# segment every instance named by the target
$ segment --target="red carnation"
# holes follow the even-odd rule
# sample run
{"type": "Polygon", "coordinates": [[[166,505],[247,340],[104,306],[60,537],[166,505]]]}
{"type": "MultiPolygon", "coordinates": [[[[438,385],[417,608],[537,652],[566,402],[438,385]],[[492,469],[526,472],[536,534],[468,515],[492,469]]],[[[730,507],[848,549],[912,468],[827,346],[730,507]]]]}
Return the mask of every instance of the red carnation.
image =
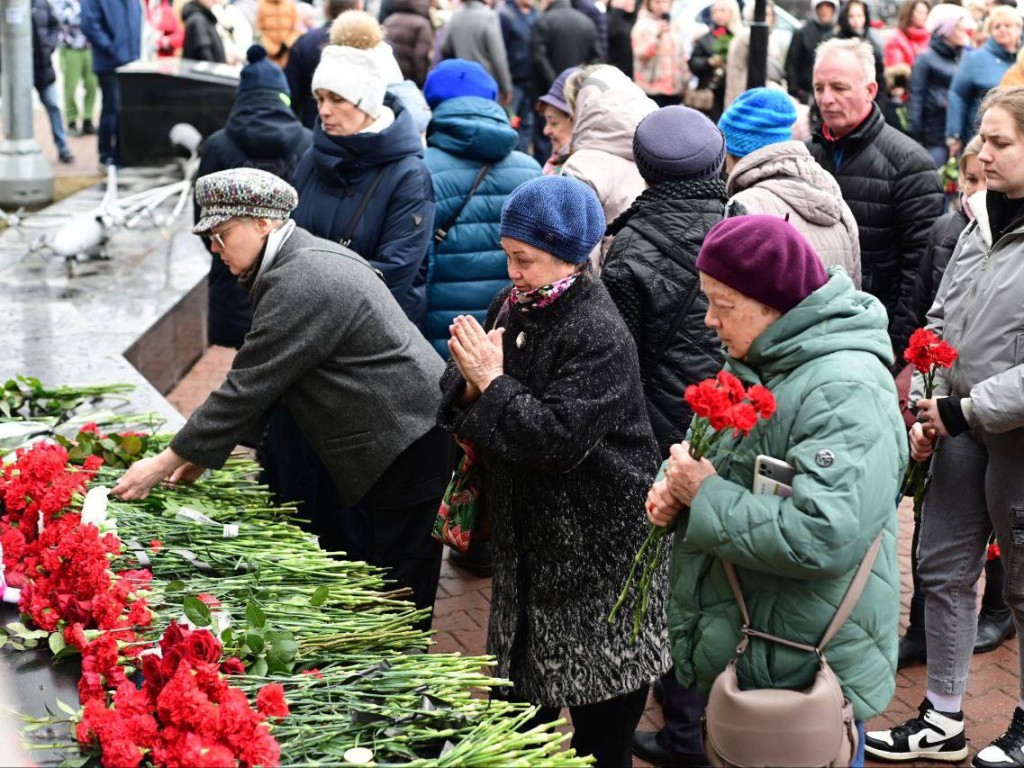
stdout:
{"type": "Polygon", "coordinates": [[[768,419],[774,414],[776,407],[776,402],[774,396],[771,391],[762,385],[752,385],[746,393],[750,401],[762,419],[768,419]]]}
{"type": "Polygon", "coordinates": [[[741,402],[731,407],[731,418],[735,436],[743,435],[747,436],[756,424],[758,419],[758,413],[754,406],[746,402],[741,402]]]}
{"type": "Polygon", "coordinates": [[[289,709],[284,694],[284,689],[282,685],[276,683],[264,685],[260,690],[257,697],[257,708],[259,712],[268,717],[279,718],[287,717],[289,713],[289,709]]]}

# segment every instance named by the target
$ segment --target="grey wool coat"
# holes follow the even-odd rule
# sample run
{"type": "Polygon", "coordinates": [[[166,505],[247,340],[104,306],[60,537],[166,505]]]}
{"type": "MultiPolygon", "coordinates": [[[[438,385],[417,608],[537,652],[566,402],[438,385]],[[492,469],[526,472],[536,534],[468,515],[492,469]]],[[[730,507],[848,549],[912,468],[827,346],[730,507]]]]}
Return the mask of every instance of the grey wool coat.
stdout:
{"type": "Polygon", "coordinates": [[[358,502],[401,452],[433,427],[439,402],[437,382],[445,368],[436,353],[403,313],[380,276],[357,254],[296,227],[271,261],[260,270],[252,288],[253,324],[223,384],[192,416],[170,445],[177,454],[196,464],[214,468],[221,467],[236,444],[259,440],[270,407],[282,400],[333,477],[342,503],[348,507],[358,502]]]}
{"type": "Polygon", "coordinates": [[[509,289],[501,292],[489,310],[486,327],[504,326],[504,372],[473,405],[460,409],[454,402],[465,383],[453,361],[444,374],[440,424],[475,444],[481,455],[483,497],[491,518],[494,577],[487,646],[498,659],[497,674],[515,682],[514,696],[543,706],[577,706],[600,702],[638,689],[669,668],[664,599],[667,587],[667,564],[663,561],[652,586],[648,618],[635,645],[629,645],[633,612],[633,595],[612,625],[606,620],[648,529],[643,503],[659,464],[659,454],[648,420],[634,342],[604,286],[584,274],[552,305],[525,313],[518,308],[503,309],[509,289]]]}

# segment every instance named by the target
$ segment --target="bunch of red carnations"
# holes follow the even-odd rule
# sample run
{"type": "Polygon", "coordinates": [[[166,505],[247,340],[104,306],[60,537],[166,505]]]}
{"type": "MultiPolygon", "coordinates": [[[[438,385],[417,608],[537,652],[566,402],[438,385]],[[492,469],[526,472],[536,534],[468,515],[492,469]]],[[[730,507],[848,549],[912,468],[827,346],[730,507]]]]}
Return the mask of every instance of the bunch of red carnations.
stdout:
{"type": "Polygon", "coordinates": [[[140,658],[143,682],[140,688],[127,678],[118,658],[117,642],[109,632],[87,645],[83,653],[83,676],[78,688],[84,711],[75,733],[83,750],[98,748],[104,768],[134,768],[145,761],[156,766],[277,766],[280,761],[280,747],[271,732],[269,720],[285,718],[289,712],[281,684],[263,685],[254,710],[243,691],[230,685],[228,675],[245,671],[237,657],[221,661],[222,645],[208,629],[191,630],[173,621],[155,648],[143,652],[140,658]]]}
{"type": "MultiPolygon", "coordinates": [[[[775,411],[776,405],[774,396],[769,389],[759,384],[746,388],[736,376],[723,370],[715,377],[687,387],[684,398],[695,414],[689,432],[689,455],[698,461],[710,452],[724,436],[745,437],[753,430],[759,419],[769,419],[775,411]]],[[[635,642],[647,613],[651,586],[663,553],[665,540],[670,528],[650,525],[647,537],[635,557],[625,584],[608,618],[611,623],[626,600],[638,568],[643,563],[635,604],[631,640],[635,642]],[[647,557],[653,546],[654,555],[647,557]]]]}
{"type": "Polygon", "coordinates": [[[25,581],[18,608],[30,617],[36,626],[52,633],[62,626],[78,624],[87,629],[96,628],[105,630],[148,626],[153,618],[141,593],[153,576],[146,570],[115,572],[110,570],[110,559],[120,553],[122,541],[113,533],[101,534],[95,525],[81,523],[81,515],[68,513],[52,520],[35,539],[24,547],[23,560],[25,581]]]}
{"type": "MultiPolygon", "coordinates": [[[[949,369],[958,358],[958,351],[932,331],[920,328],[913,332],[903,356],[905,361],[913,366],[923,377],[925,398],[930,399],[934,396],[935,378],[940,369],[949,369]]],[[[912,495],[915,519],[919,519],[921,510],[929,460],[924,462],[912,462],[906,473],[902,495],[912,495]]]]}
{"type": "Polygon", "coordinates": [[[15,461],[0,468],[0,500],[3,506],[3,514],[0,518],[0,543],[3,547],[3,558],[7,581],[11,586],[20,587],[24,584],[26,546],[34,542],[51,521],[68,507],[75,493],[81,493],[102,463],[99,457],[91,456],[85,459],[81,467],[69,465],[67,452],[61,445],[39,442],[30,447],[17,449],[15,461]]]}

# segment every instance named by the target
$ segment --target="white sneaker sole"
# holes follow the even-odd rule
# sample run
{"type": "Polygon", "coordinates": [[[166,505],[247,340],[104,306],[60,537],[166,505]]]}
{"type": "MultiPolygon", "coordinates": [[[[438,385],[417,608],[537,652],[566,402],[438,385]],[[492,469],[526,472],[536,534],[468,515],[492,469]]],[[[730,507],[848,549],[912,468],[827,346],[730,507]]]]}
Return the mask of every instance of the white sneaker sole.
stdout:
{"type": "Polygon", "coordinates": [[[960,750],[953,752],[921,751],[901,752],[889,752],[875,748],[865,744],[865,752],[871,756],[890,761],[902,762],[921,759],[945,762],[960,762],[968,758],[969,750],[966,746],[960,750]]]}

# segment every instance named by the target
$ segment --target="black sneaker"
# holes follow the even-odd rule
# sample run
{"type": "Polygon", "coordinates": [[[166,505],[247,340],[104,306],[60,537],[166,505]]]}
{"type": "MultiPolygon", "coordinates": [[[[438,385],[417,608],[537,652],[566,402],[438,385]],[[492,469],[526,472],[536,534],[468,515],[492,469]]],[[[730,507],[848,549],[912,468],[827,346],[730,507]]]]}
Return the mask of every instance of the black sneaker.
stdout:
{"type": "Polygon", "coordinates": [[[81,131],[82,135],[92,135],[96,134],[96,129],[91,121],[85,120],[83,123],[81,131]]]}
{"type": "Polygon", "coordinates": [[[889,761],[930,760],[949,762],[960,762],[969,755],[964,732],[963,712],[943,713],[936,710],[926,697],[919,709],[919,715],[889,730],[866,732],[865,753],[889,761]]]}
{"type": "Polygon", "coordinates": [[[990,745],[979,751],[972,761],[972,765],[976,768],[1012,768],[1024,766],[1024,711],[1018,706],[1014,711],[1010,726],[1004,734],[994,740],[990,745]]]}

